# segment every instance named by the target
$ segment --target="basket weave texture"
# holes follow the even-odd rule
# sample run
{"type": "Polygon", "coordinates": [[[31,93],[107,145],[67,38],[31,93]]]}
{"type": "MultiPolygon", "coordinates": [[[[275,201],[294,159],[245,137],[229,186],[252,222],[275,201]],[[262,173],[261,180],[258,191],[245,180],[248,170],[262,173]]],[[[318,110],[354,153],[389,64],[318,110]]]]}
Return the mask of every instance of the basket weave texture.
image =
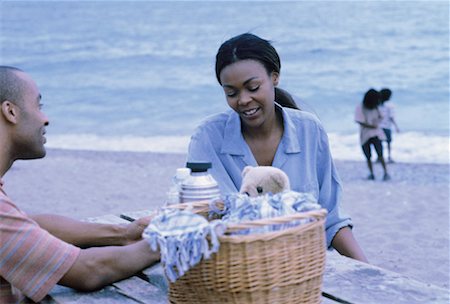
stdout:
{"type": "MultiPolygon", "coordinates": [[[[220,248],[218,252],[212,255],[210,259],[204,259],[176,281],[169,284],[169,303],[271,303],[320,303],[322,282],[325,265],[326,250],[324,224],[327,210],[321,209],[316,211],[305,212],[274,218],[239,223],[229,225],[225,234],[219,238],[220,248]],[[305,218],[313,218],[315,221],[278,231],[245,235],[230,235],[230,233],[239,230],[289,222],[305,218]]],[[[209,205],[207,201],[191,203],[194,207],[193,212],[207,217],[209,205]]],[[[183,209],[187,208],[187,203],[170,207],[183,209]]]]}

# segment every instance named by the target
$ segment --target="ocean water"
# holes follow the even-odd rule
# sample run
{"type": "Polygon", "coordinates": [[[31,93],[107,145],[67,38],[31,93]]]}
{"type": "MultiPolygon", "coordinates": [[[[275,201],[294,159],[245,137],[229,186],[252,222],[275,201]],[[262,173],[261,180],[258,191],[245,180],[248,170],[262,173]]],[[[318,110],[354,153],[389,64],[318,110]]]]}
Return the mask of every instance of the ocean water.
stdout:
{"type": "Polygon", "coordinates": [[[37,82],[43,96],[44,110],[51,120],[47,131],[48,147],[76,149],[146,151],[185,153],[191,133],[205,116],[227,109],[226,101],[214,73],[215,55],[220,44],[232,36],[245,32],[252,32],[273,42],[281,57],[282,65],[280,86],[302,99],[314,108],[329,134],[334,158],[364,160],[358,141],[358,127],[353,120],[354,109],[369,88],[389,87],[393,92],[392,98],[401,132],[394,135],[393,156],[397,161],[449,163],[449,1],[245,1],[180,1],[0,1],[0,64],[20,67],[32,75],[37,82]]]}

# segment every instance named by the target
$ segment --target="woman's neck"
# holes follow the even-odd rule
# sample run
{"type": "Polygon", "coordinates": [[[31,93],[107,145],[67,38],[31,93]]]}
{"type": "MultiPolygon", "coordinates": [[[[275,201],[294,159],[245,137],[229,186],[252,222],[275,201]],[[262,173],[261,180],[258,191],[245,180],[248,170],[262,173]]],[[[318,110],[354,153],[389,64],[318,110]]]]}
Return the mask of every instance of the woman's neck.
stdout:
{"type": "Polygon", "coordinates": [[[258,165],[264,166],[268,166],[272,165],[279,144],[283,135],[283,124],[282,113],[279,111],[274,111],[273,119],[267,120],[264,125],[257,128],[247,129],[243,128],[242,132],[244,139],[248,145],[258,165]]]}
{"type": "Polygon", "coordinates": [[[250,127],[247,125],[242,125],[242,133],[245,137],[257,139],[261,139],[269,137],[273,135],[273,133],[277,133],[281,130],[283,130],[283,119],[281,111],[274,109],[273,114],[265,120],[263,124],[256,127],[250,127]]]}
{"type": "Polygon", "coordinates": [[[262,140],[270,138],[279,134],[283,134],[283,122],[282,113],[274,107],[273,115],[266,119],[263,124],[257,127],[250,127],[247,125],[242,125],[242,131],[244,138],[252,140],[262,140]]]}

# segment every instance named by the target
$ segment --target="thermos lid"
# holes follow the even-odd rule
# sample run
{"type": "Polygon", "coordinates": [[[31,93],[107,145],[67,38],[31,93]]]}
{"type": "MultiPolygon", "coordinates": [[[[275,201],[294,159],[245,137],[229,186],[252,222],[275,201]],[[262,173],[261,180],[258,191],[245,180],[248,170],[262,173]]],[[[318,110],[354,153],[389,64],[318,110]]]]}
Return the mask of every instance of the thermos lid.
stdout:
{"type": "Polygon", "coordinates": [[[211,162],[194,161],[196,162],[187,162],[186,167],[190,169],[194,173],[187,178],[182,181],[181,185],[181,189],[180,198],[182,203],[201,200],[211,199],[220,197],[220,191],[217,183],[211,175],[206,172],[212,167],[211,162]]]}
{"type": "Polygon", "coordinates": [[[205,172],[212,167],[212,166],[211,162],[187,162],[186,165],[186,167],[191,169],[192,172],[205,172]]]}
{"type": "Polygon", "coordinates": [[[190,175],[191,171],[189,168],[177,168],[176,171],[176,178],[180,179],[184,179],[186,178],[190,175]]]}

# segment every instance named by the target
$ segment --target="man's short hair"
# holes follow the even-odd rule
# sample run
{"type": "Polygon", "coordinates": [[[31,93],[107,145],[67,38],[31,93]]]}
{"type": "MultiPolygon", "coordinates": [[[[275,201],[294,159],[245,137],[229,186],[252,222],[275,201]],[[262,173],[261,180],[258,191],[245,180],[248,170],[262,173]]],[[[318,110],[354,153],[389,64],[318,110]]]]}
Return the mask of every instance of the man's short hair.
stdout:
{"type": "Polygon", "coordinates": [[[7,100],[16,103],[20,103],[22,100],[24,90],[26,85],[24,81],[16,74],[23,71],[17,68],[8,66],[0,66],[0,104],[7,100]]]}

